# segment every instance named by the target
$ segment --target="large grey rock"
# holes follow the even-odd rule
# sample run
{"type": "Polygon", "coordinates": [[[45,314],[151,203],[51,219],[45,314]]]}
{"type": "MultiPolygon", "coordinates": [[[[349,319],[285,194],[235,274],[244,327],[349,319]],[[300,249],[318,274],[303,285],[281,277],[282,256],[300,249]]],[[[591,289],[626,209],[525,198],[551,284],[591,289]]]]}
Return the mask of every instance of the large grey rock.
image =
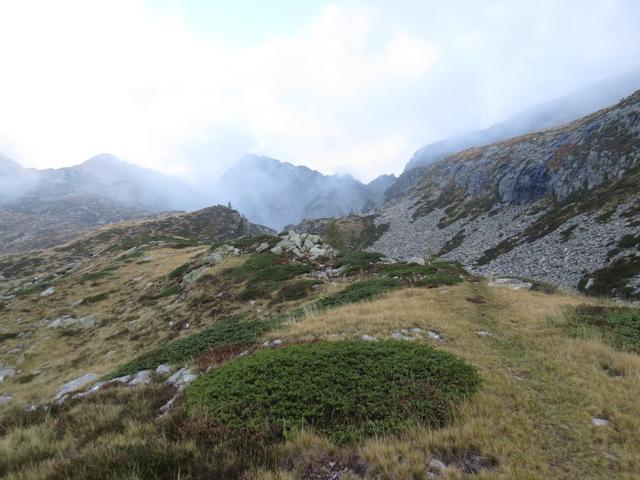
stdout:
{"type": "Polygon", "coordinates": [[[269,244],[266,242],[262,242],[256,249],[256,253],[261,253],[265,251],[269,248],[269,244]]]}
{"type": "Polygon", "coordinates": [[[91,372],[82,376],[70,381],[63,385],[54,396],[54,401],[60,400],[61,398],[70,393],[75,392],[94,382],[99,378],[95,373],[91,372]]]}
{"type": "Polygon", "coordinates": [[[491,287],[503,288],[507,288],[513,290],[527,290],[532,288],[532,283],[513,278],[496,278],[489,281],[488,285],[491,287]]]}

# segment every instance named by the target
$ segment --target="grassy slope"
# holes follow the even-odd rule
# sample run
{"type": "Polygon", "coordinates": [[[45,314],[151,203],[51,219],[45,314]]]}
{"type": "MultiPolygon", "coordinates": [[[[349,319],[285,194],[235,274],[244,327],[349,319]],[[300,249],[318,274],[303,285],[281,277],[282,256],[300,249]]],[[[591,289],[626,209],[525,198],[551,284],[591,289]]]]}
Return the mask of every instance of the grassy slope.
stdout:
{"type": "MultiPolygon", "coordinates": [[[[291,341],[318,339],[334,340],[365,334],[385,337],[396,329],[416,326],[440,332],[444,338],[441,348],[454,353],[479,368],[483,384],[479,393],[460,409],[457,423],[440,430],[416,429],[398,437],[387,437],[368,441],[358,448],[358,456],[375,465],[374,469],[385,478],[410,478],[425,471],[425,461],[434,451],[441,457],[452,456],[473,448],[497,457],[500,467],[476,477],[497,479],[530,478],[634,478],[640,467],[640,404],[636,401],[640,390],[640,357],[615,350],[599,341],[570,338],[564,331],[565,307],[583,302],[581,297],[491,289],[480,285],[466,284],[458,287],[435,290],[404,290],[374,302],[347,306],[339,310],[311,316],[271,335],[291,341]],[[590,419],[603,416],[612,422],[608,427],[594,427],[590,419]],[[624,372],[624,379],[615,379],[607,373],[611,370],[624,372]],[[474,333],[480,330],[492,332],[492,337],[482,337],[474,333]]],[[[302,436],[291,441],[288,447],[294,451],[305,450],[310,438],[302,436]]],[[[275,478],[290,478],[283,472],[275,478]]],[[[274,478],[270,473],[261,478],[274,478]]],[[[450,478],[459,478],[453,471],[450,478]]]]}
{"type": "MultiPolygon", "coordinates": [[[[640,404],[640,357],[610,347],[596,337],[576,338],[567,333],[566,307],[586,303],[584,297],[491,289],[481,284],[468,283],[437,289],[399,289],[367,302],[340,306],[327,311],[310,307],[261,339],[281,338],[286,342],[351,339],[367,334],[383,339],[400,328],[418,327],[439,332],[445,340],[434,345],[457,355],[478,368],[482,381],[479,393],[459,409],[455,422],[441,430],[415,428],[405,434],[369,439],[354,447],[339,447],[307,430],[286,441],[270,471],[252,471],[251,479],[300,478],[307,467],[314,471],[333,457],[346,466],[358,464],[358,471],[368,478],[423,478],[432,455],[449,462],[466,458],[473,451],[497,459],[498,467],[481,472],[476,478],[632,478],[640,468],[640,404]],[[597,416],[610,419],[609,427],[594,427],[590,419],[597,416]],[[493,333],[489,338],[476,335],[479,329],[493,333]],[[622,379],[612,377],[611,372],[623,372],[622,379]]],[[[205,249],[198,247],[180,250],[154,249],[155,261],[143,264],[127,263],[94,285],[76,279],[89,271],[80,270],[73,278],[57,283],[55,295],[45,300],[34,294],[18,299],[13,312],[0,312],[4,327],[35,330],[27,340],[27,350],[20,368],[27,374],[38,367],[45,370],[24,384],[13,379],[8,381],[16,402],[45,397],[63,383],[90,370],[104,374],[136,354],[166,340],[169,319],[197,322],[190,330],[173,330],[173,337],[207,326],[208,317],[194,318],[189,309],[205,312],[198,304],[173,304],[173,296],[142,307],[133,316],[127,310],[128,289],[163,277],[205,249]],[[113,291],[94,305],[79,307],[80,312],[95,314],[102,323],[100,329],[63,337],[38,325],[41,319],[63,313],[76,298],[113,291]]],[[[98,460],[102,452],[127,452],[131,445],[149,445],[159,456],[173,454],[178,465],[202,454],[188,435],[178,449],[157,430],[154,409],[166,399],[167,392],[151,392],[134,403],[145,412],[132,420],[116,396],[96,410],[89,404],[76,407],[66,417],[80,415],[93,421],[78,432],[95,427],[100,432],[75,436],[74,429],[53,419],[0,439],[0,458],[37,458],[37,451],[55,451],[64,459],[67,449],[93,452],[98,460]],[[124,415],[119,431],[110,432],[111,419],[124,415]]],[[[239,265],[244,259],[234,258],[213,269],[205,285],[196,286],[213,294],[219,286],[214,281],[224,269],[239,265]]],[[[339,295],[345,285],[326,285],[318,295],[339,295]]],[[[266,301],[253,307],[239,305],[250,318],[256,318],[256,308],[268,306],[266,301]]],[[[93,265],[90,271],[101,271],[110,266],[108,259],[93,265]]],[[[2,353],[18,339],[8,336],[2,353]]],[[[448,478],[460,478],[460,473],[452,470],[448,478]]],[[[36,469],[29,479],[43,477],[36,469]]],[[[145,478],[143,471],[129,478],[145,478]]]]}

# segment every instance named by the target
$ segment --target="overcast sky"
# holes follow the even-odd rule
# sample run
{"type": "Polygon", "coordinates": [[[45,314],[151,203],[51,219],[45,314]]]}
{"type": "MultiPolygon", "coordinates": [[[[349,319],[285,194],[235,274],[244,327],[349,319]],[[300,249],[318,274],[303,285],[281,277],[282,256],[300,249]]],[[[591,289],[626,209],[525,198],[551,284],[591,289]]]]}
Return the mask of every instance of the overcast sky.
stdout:
{"type": "Polygon", "coordinates": [[[314,0],[195,1],[77,0],[0,0],[0,150],[24,165],[41,168],[73,165],[101,152],[109,152],[131,162],[188,177],[217,176],[246,151],[262,154],[330,173],[351,173],[365,181],[381,173],[400,172],[414,151],[422,145],[461,132],[490,125],[526,107],[640,66],[640,2],[636,0],[431,1],[421,0],[323,2],[314,0]]]}

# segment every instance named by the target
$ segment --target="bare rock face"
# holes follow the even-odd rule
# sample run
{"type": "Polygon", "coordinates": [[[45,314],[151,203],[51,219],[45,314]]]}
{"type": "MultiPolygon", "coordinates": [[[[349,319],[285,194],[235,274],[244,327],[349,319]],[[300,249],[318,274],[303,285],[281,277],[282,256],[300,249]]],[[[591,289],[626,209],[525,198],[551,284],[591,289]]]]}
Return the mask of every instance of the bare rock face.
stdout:
{"type": "Polygon", "coordinates": [[[609,295],[640,300],[640,191],[640,91],[615,105],[557,129],[531,134],[453,154],[421,171],[421,179],[413,190],[386,205],[374,222],[388,228],[370,248],[395,258],[423,257],[433,255],[460,262],[473,272],[494,277],[517,276],[531,278],[597,295],[609,295]]]}

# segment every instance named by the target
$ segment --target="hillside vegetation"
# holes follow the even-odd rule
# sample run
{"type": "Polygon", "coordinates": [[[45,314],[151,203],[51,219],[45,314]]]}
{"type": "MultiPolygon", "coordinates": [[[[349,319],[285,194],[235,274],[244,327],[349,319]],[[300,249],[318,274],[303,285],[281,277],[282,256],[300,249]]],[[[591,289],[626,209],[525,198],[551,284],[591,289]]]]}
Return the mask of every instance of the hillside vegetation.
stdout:
{"type": "Polygon", "coordinates": [[[450,261],[398,262],[375,253],[333,248],[314,235],[243,236],[236,229],[220,230],[216,239],[156,231],[143,222],[114,227],[57,249],[3,259],[0,289],[0,374],[0,477],[15,479],[341,479],[395,479],[634,478],[640,469],[640,356],[640,323],[636,307],[560,292],[537,283],[530,291],[494,287],[450,261]]]}

